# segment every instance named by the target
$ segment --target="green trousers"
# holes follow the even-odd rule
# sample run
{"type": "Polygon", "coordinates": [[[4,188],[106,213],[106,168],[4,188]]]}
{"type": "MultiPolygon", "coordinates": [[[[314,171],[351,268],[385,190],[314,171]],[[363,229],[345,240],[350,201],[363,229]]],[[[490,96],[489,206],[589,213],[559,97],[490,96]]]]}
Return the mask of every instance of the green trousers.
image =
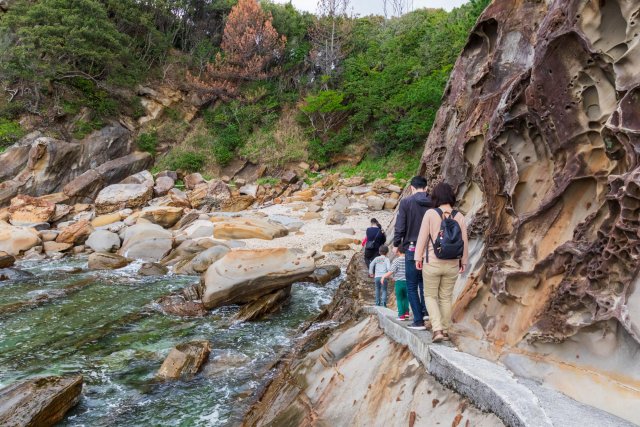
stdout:
{"type": "Polygon", "coordinates": [[[407,284],[406,280],[396,280],[395,283],[395,288],[396,302],[398,310],[398,316],[402,316],[409,313],[409,307],[407,289],[407,284]]]}

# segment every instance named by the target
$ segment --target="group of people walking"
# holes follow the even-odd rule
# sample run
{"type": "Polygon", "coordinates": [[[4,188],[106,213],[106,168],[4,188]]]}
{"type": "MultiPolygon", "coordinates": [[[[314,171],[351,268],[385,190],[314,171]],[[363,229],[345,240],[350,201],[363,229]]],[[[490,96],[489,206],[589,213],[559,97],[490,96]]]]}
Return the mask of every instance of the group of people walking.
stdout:
{"type": "Polygon", "coordinates": [[[376,305],[387,306],[387,285],[390,278],[394,278],[399,320],[412,320],[409,329],[426,330],[425,321],[430,320],[433,333],[433,341],[438,342],[449,339],[448,333],[451,323],[452,297],[455,283],[459,274],[465,271],[468,261],[468,239],[464,215],[455,209],[455,193],[449,184],[441,182],[434,187],[431,194],[427,194],[427,180],[417,175],[410,181],[411,196],[404,198],[400,203],[395,223],[392,252],[395,256],[392,262],[388,257],[389,249],[385,244],[387,238],[379,222],[375,219],[371,219],[371,226],[367,229],[364,247],[364,255],[370,276],[374,278],[376,305]]]}

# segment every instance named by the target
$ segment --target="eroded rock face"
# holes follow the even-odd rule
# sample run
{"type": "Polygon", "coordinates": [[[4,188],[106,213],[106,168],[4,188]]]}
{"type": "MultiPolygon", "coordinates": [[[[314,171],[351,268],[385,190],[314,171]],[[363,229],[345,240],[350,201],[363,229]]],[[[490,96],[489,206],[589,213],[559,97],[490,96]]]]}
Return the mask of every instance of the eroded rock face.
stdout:
{"type": "Polygon", "coordinates": [[[257,218],[223,218],[215,217],[210,220],[214,223],[213,235],[217,238],[224,239],[247,239],[254,238],[266,240],[271,240],[275,238],[286,236],[288,232],[287,228],[276,222],[257,218]]]}
{"type": "Polygon", "coordinates": [[[457,281],[454,317],[462,334],[457,344],[464,350],[503,360],[516,371],[548,383],[577,399],[638,423],[640,416],[631,406],[640,396],[640,368],[634,360],[640,348],[640,126],[640,46],[638,42],[638,3],[619,0],[593,1],[564,0],[552,2],[493,2],[481,17],[453,71],[423,155],[421,169],[431,184],[443,178],[456,188],[470,231],[470,272],[457,281]]]}
{"type": "Polygon", "coordinates": [[[82,375],[67,377],[61,377],[53,376],[30,379],[11,385],[0,390],[0,425],[9,426],[51,426],[62,420],[66,412],[73,407],[80,401],[83,382],[82,375]]]}
{"type": "Polygon", "coordinates": [[[439,425],[466,426],[503,426],[502,422],[494,415],[485,413],[470,405],[462,398],[438,383],[412,355],[408,349],[393,342],[384,335],[373,318],[369,318],[333,334],[325,345],[293,362],[268,386],[266,392],[245,418],[243,426],[359,425],[364,426],[399,425],[432,426],[439,425]]]}
{"type": "Polygon", "coordinates": [[[279,289],[284,288],[314,272],[315,262],[311,257],[305,256],[294,250],[283,248],[275,248],[273,249],[238,249],[230,251],[223,257],[210,265],[206,272],[204,279],[205,286],[202,299],[206,308],[211,309],[223,305],[249,302],[279,289]]]}

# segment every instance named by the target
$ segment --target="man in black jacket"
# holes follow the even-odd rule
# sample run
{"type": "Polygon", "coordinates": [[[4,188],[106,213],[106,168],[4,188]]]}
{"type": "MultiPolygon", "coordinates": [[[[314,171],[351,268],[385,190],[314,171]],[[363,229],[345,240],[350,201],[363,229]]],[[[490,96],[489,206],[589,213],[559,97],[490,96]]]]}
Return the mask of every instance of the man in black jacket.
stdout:
{"type": "Polygon", "coordinates": [[[416,176],[411,179],[410,186],[412,196],[403,199],[400,203],[396,219],[393,242],[394,248],[394,253],[397,253],[397,247],[403,246],[405,253],[405,264],[407,287],[409,303],[414,316],[414,322],[408,327],[412,329],[425,330],[424,320],[428,318],[424,296],[424,287],[421,271],[416,269],[414,257],[415,253],[415,246],[425,212],[434,205],[426,191],[427,183],[426,179],[420,176],[416,176]]]}

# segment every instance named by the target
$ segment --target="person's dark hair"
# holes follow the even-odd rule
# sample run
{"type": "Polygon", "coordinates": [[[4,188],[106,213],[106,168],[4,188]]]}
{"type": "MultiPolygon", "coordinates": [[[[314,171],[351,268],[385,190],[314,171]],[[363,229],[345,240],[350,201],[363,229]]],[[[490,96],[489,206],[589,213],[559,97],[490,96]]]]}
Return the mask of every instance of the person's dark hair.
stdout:
{"type": "Polygon", "coordinates": [[[372,224],[378,227],[378,228],[382,228],[382,227],[378,220],[374,218],[371,219],[371,224],[372,224]]]}
{"type": "Polygon", "coordinates": [[[379,249],[379,254],[382,255],[386,255],[388,252],[388,247],[385,245],[381,245],[379,249]]]}
{"type": "Polygon", "coordinates": [[[403,246],[401,244],[397,249],[400,254],[405,254],[405,250],[403,246]]]}
{"type": "Polygon", "coordinates": [[[425,189],[427,186],[427,181],[424,177],[420,176],[415,176],[410,180],[410,185],[419,190],[425,189]]]}
{"type": "Polygon", "coordinates": [[[436,207],[446,204],[450,204],[452,206],[454,206],[456,202],[456,197],[454,192],[451,186],[444,182],[440,182],[442,183],[437,184],[431,193],[431,197],[436,207]]]}

